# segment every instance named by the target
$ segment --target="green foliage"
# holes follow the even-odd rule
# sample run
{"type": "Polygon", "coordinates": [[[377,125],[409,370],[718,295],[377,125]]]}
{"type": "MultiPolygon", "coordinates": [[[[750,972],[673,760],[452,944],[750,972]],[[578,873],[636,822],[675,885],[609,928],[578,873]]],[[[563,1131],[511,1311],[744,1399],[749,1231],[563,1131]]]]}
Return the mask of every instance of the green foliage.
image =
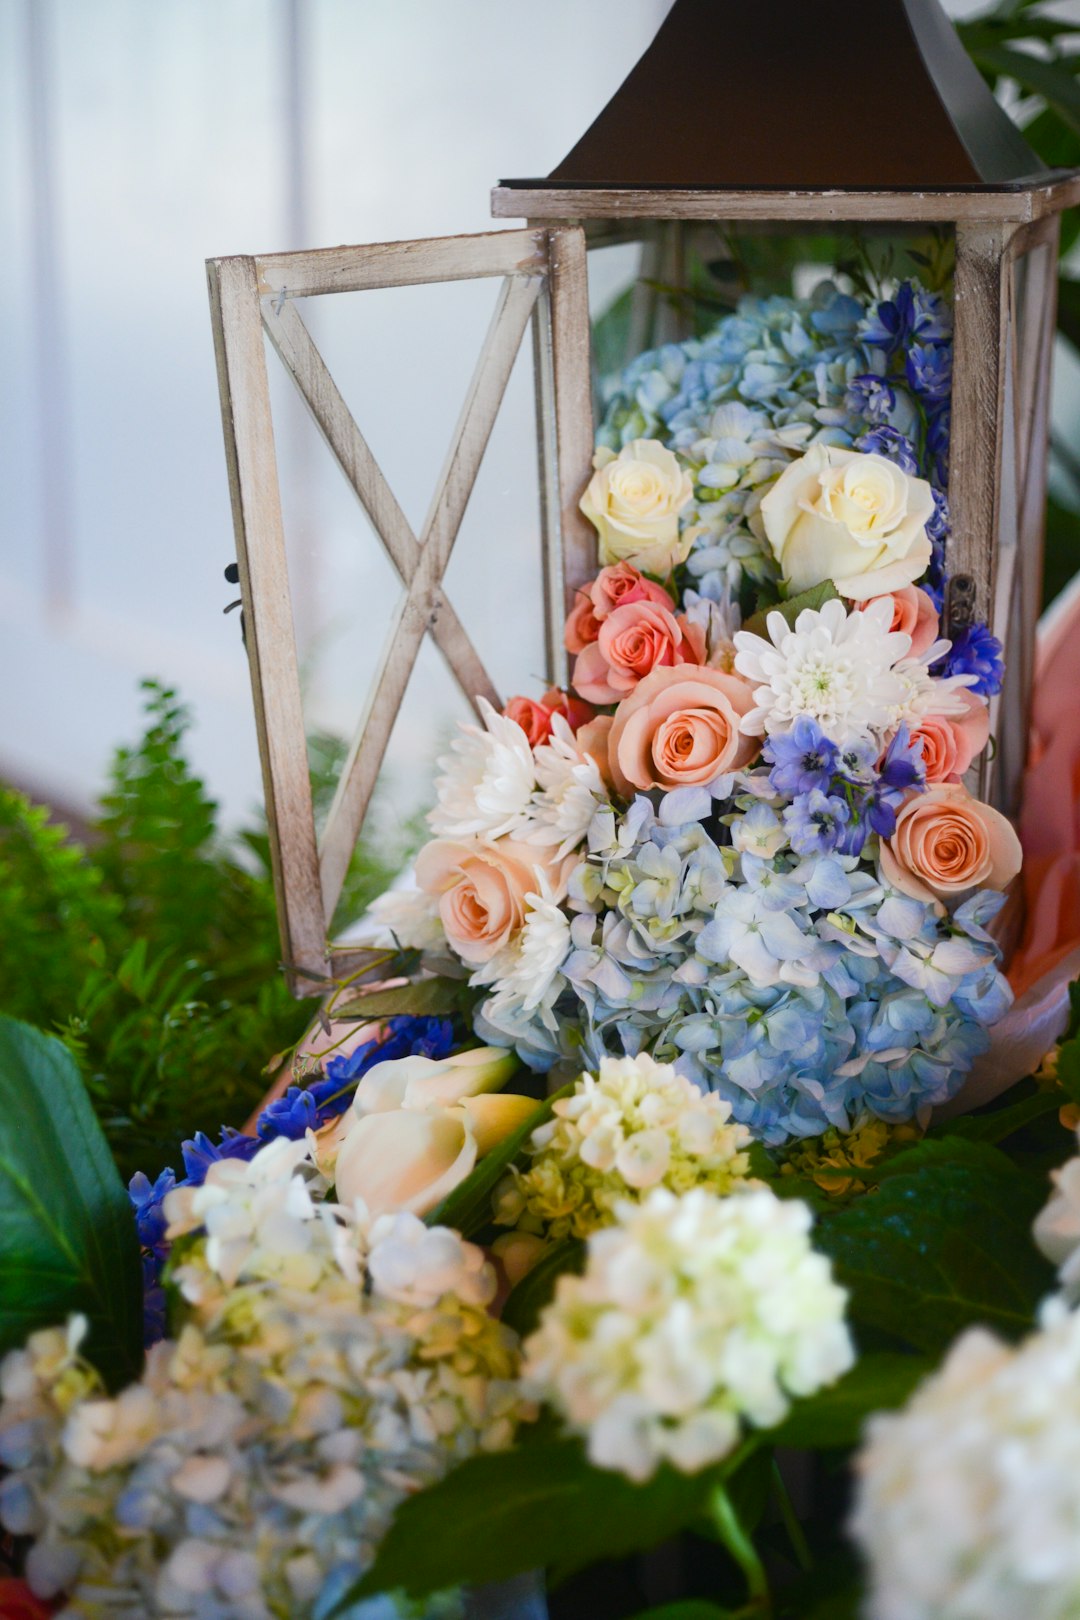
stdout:
{"type": "Polygon", "coordinates": [[[502,1319],[524,1339],[537,1327],[541,1312],[553,1297],[559,1276],[565,1274],[580,1275],[584,1269],[586,1254],[585,1244],[575,1239],[569,1239],[552,1247],[510,1292],[501,1314],[502,1319]]]}
{"type": "Polygon", "coordinates": [[[142,1365],[142,1272],[133,1211],[71,1056],[60,1041],[16,1020],[0,1017],[0,1300],[0,1354],[21,1345],[34,1330],[64,1322],[71,1313],[84,1313],[90,1327],[83,1351],[115,1389],[137,1377],[142,1365]]]}
{"type": "MultiPolygon", "coordinates": [[[[76,1059],[123,1175],[178,1163],[179,1142],[197,1129],[242,1124],[265,1090],[264,1063],[300,1038],[315,1004],[293,1002],[281,974],[276,914],[265,833],[255,828],[229,847],[218,832],[216,807],[183,757],[188,714],[169,689],[146,682],[146,732],[138,746],[118,750],[88,844],[80,846],[17,793],[0,788],[0,1011],[59,1033],[76,1059]]],[[[385,886],[390,872],[361,851],[349,882],[359,895],[385,886]]]]}
{"type": "Polygon", "coordinates": [[[932,1370],[932,1362],[918,1355],[884,1352],[871,1352],[863,1355],[852,1369],[834,1385],[795,1403],[785,1421],[768,1435],[771,1444],[801,1449],[846,1449],[858,1441],[865,1420],[873,1412],[893,1409],[903,1404],[920,1380],[932,1370]]]}

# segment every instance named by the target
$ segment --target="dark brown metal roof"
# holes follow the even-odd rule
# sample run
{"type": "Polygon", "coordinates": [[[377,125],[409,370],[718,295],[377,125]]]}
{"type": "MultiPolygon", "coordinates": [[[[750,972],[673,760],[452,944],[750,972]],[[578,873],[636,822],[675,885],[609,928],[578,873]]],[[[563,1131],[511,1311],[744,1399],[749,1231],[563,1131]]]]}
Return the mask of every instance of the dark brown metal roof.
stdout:
{"type": "Polygon", "coordinates": [[[993,97],[937,0],[676,0],[653,43],[585,134],[546,179],[502,181],[511,188],[709,189],[995,189],[1045,182],[1047,171],[993,97]]]}

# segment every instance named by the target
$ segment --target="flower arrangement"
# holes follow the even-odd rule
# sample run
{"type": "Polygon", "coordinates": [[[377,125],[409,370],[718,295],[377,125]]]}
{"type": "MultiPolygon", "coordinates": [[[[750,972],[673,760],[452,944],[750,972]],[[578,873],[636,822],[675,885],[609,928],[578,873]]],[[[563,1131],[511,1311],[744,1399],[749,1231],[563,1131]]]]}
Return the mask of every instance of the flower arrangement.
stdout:
{"type": "Polygon", "coordinates": [[[1021,861],[1013,828],[962,781],[989,741],[988,699],[1001,683],[999,648],[981,625],[952,642],[940,634],[947,505],[952,320],[946,299],[906,281],[891,299],[869,304],[825,285],[810,299],[747,300],[708,337],[641,355],[612,390],[582,508],[597,530],[600,568],[575,601],[564,635],[573,660],[570,689],[483,710],[483,725],[466,727],[443,762],[430,842],[416,860],[414,888],[392,891],[373,907],[385,943],[422,950],[433,971],[469,977],[478,1038],[514,1049],[535,1069],[644,1051],[725,1100],[756,1139],[776,1147],[871,1117],[898,1125],[951,1098],[1010,1000],[989,926],[1021,861]]]}

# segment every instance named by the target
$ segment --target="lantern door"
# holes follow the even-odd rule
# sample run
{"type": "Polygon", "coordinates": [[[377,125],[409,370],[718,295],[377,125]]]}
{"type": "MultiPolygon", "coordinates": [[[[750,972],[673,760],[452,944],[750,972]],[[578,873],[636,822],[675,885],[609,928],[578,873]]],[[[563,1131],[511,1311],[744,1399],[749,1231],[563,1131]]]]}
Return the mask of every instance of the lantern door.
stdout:
{"type": "MultiPolygon", "coordinates": [[[[541,588],[529,611],[543,612],[546,673],[552,681],[566,676],[561,631],[569,599],[594,566],[594,540],[576,504],[590,470],[593,441],[589,370],[589,331],[584,239],[580,229],[553,227],[207,261],[247,650],[253,689],[284,961],[294,993],[311,994],[363,964],[363,952],[333,944],[334,915],[398,712],[424,639],[435,642],[449,675],[471,706],[483,697],[498,706],[502,698],[481,638],[468,632],[445,575],[526,333],[531,328],[539,473],[534,526],[541,554],[541,588]],[[317,826],[309,766],[296,621],[295,582],[290,582],[267,345],[272,346],[398,577],[398,604],[376,624],[362,602],[354,605],[357,634],[382,640],[383,649],[321,828],[317,826]],[[495,284],[494,306],[424,521],[413,525],[371,448],[372,422],[355,418],[315,338],[303,302],[385,289],[479,281],[495,284]]],[[[402,364],[415,367],[418,402],[423,400],[424,356],[409,356],[403,344],[402,364]]]]}

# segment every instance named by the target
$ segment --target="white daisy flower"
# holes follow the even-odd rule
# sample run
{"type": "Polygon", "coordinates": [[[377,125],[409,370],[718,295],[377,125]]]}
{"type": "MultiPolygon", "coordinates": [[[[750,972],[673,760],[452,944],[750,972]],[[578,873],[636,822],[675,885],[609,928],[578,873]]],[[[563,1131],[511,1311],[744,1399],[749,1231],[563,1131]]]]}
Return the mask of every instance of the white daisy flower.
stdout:
{"type": "Polygon", "coordinates": [[[492,984],[499,1009],[531,1012],[546,1002],[559,979],[559,970],[571,951],[570,919],[547,892],[526,895],[527,910],[523,926],[513,943],[472,975],[470,984],[492,984]]]}
{"type": "Polygon", "coordinates": [[[890,631],[893,610],[891,600],[878,601],[849,613],[840,599],[826,601],[821,610],[803,609],[791,629],[781,612],[770,612],[767,623],[770,641],[744,631],[735,635],[737,671],[755,684],[756,707],[743,716],[742,730],[750,735],[788,731],[802,714],[811,717],[831,740],[841,746],[868,735],[883,735],[906,691],[894,668],[907,655],[912,641],[906,633],[890,631]]]}
{"type": "Polygon", "coordinates": [[[541,790],[532,798],[532,826],[526,841],[540,845],[557,845],[556,858],[563,858],[583,843],[594,814],[609,798],[596,761],[580,749],[572,731],[563,717],[556,714],[552,719],[551,740],[535,749],[535,772],[541,790]]]}
{"type": "Polygon", "coordinates": [[[443,773],[436,781],[438,803],[427,818],[432,829],[439,837],[458,838],[480,835],[492,838],[523,832],[529,823],[529,805],[537,782],[532,748],[517,722],[497,713],[484,698],[478,699],[486,730],[471,724],[463,724],[449,754],[437,761],[443,773]]]}
{"type": "Polygon", "coordinates": [[[945,715],[962,715],[968,711],[961,693],[977,682],[977,676],[964,674],[946,677],[936,677],[931,674],[931,666],[936,663],[950,650],[951,642],[941,639],[935,642],[917,658],[906,658],[896,665],[893,672],[902,686],[903,696],[893,712],[890,729],[905,722],[913,732],[926,714],[945,715]]]}

